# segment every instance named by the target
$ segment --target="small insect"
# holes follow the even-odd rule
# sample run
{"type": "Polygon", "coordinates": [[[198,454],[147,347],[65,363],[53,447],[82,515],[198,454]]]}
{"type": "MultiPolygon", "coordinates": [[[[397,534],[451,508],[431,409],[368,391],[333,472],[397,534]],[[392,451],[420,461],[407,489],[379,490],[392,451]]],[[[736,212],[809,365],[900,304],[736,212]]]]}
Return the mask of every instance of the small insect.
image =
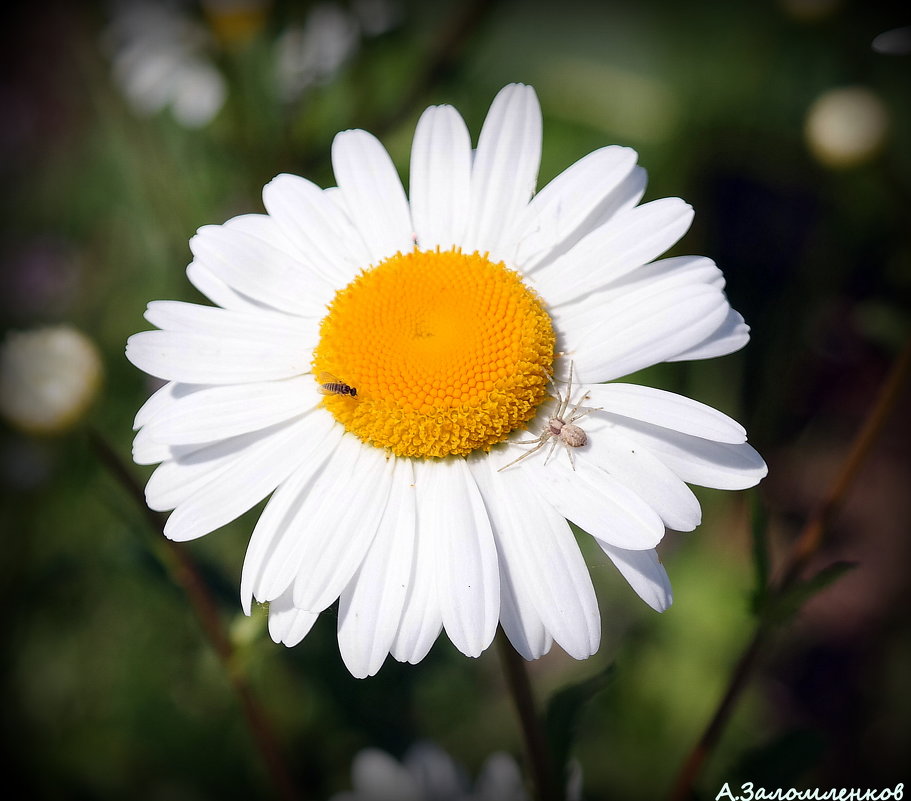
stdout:
{"type": "Polygon", "coordinates": [[[587,392],[566,414],[571,398],[573,374],[573,366],[571,362],[566,397],[562,396],[551,378],[551,383],[557,396],[557,401],[554,413],[549,419],[538,437],[534,439],[519,441],[513,444],[531,444],[535,446],[511,462],[498,469],[498,473],[521,461],[539,450],[551,440],[551,447],[545,459],[545,465],[550,458],[558,442],[563,444],[573,469],[575,470],[573,449],[584,446],[587,441],[586,432],[575,422],[595,410],[590,408],[580,411],[580,407],[591,396],[587,392]]]}
{"type": "Polygon", "coordinates": [[[328,372],[321,372],[317,378],[320,394],[329,395],[345,395],[353,397],[357,397],[357,390],[328,372]]]}

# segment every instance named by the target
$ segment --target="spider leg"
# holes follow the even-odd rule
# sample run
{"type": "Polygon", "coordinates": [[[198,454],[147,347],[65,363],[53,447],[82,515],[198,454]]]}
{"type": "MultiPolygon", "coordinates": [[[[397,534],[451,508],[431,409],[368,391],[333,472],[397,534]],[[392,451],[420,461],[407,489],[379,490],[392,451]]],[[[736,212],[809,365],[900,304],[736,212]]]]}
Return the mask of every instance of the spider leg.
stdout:
{"type": "Polygon", "coordinates": [[[580,413],[578,411],[584,402],[590,398],[590,393],[586,393],[574,406],[570,413],[570,419],[566,422],[572,422],[586,415],[596,409],[588,409],[580,413]]]}
{"type": "Polygon", "coordinates": [[[527,451],[511,462],[498,469],[498,472],[501,472],[507,468],[523,460],[541,449],[546,444],[546,440],[542,437],[536,446],[527,451]]]}
{"type": "Polygon", "coordinates": [[[559,438],[558,436],[553,436],[553,439],[551,443],[551,447],[545,459],[544,465],[546,465],[550,459],[553,453],[559,438]]]}
{"type": "Polygon", "coordinates": [[[589,414],[594,411],[603,410],[603,407],[592,407],[584,410],[584,411],[577,413],[574,411],[566,422],[568,423],[572,423],[581,418],[589,414]]]}
{"type": "MultiPolygon", "coordinates": [[[[565,399],[561,396],[561,406],[557,417],[562,420],[571,401],[573,381],[574,364],[571,360],[570,366],[565,399]]],[[[578,409],[578,403],[576,407],[578,409]]]]}
{"type": "Polygon", "coordinates": [[[549,380],[556,397],[554,413],[550,417],[560,419],[565,409],[565,402],[563,397],[556,385],[555,379],[550,375],[549,380]]]}
{"type": "Polygon", "coordinates": [[[571,464],[573,471],[576,471],[575,465],[573,449],[569,444],[564,441],[563,443],[571,464]]]}
{"type": "Polygon", "coordinates": [[[570,400],[570,395],[568,391],[565,397],[560,393],[558,393],[558,400],[559,400],[557,408],[553,416],[558,419],[562,420],[564,416],[570,400]]]}

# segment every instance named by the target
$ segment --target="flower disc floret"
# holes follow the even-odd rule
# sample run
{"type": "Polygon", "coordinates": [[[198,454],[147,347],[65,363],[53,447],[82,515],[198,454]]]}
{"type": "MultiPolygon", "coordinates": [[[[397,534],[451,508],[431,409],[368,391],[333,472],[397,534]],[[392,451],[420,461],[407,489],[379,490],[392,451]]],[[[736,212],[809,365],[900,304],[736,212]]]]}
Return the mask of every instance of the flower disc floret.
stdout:
{"type": "Polygon", "coordinates": [[[443,457],[487,450],[533,418],[544,397],[554,357],[555,334],[540,298],[524,284],[517,273],[479,253],[466,254],[457,249],[398,253],[363,273],[336,294],[320,327],[320,341],[313,357],[314,376],[328,374],[356,389],[356,396],[337,394],[327,396],[323,403],[346,429],[367,443],[406,457],[443,457]]]}

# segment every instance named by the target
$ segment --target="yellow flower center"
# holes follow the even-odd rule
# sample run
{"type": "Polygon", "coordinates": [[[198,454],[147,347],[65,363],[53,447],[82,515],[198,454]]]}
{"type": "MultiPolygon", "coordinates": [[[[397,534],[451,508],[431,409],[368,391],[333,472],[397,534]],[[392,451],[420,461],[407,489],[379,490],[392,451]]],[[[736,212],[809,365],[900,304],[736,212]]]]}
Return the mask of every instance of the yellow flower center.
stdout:
{"type": "Polygon", "coordinates": [[[554,357],[555,334],[539,297],[525,286],[517,273],[476,253],[467,255],[458,250],[416,251],[396,254],[363,273],[336,294],[321,325],[319,344],[314,354],[313,375],[332,392],[322,400],[325,406],[346,429],[367,443],[407,457],[442,457],[489,449],[532,418],[545,395],[554,357]]]}

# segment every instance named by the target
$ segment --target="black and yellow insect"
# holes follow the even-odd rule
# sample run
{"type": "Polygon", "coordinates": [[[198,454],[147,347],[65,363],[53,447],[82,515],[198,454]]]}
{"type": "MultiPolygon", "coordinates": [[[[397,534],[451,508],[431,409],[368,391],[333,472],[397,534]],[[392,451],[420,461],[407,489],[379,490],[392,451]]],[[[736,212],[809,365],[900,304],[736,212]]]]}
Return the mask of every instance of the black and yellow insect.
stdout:
{"type": "Polygon", "coordinates": [[[320,393],[326,395],[346,395],[352,397],[357,397],[357,390],[330,373],[326,372],[321,372],[317,377],[320,393]]]}

